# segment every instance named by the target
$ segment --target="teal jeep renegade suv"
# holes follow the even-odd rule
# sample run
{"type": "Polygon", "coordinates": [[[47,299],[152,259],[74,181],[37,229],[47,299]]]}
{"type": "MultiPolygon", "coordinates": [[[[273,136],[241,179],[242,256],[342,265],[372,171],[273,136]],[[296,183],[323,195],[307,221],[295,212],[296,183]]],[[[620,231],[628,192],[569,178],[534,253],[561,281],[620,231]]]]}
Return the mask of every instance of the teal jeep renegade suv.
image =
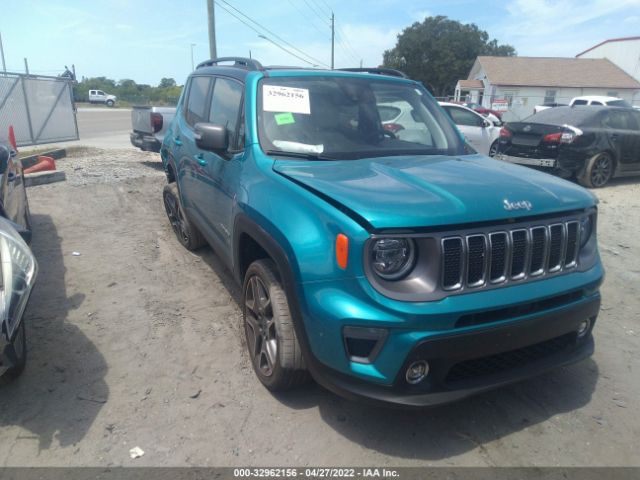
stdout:
{"type": "Polygon", "coordinates": [[[593,353],[592,331],[600,306],[599,288],[604,274],[596,244],[596,197],[579,186],[550,175],[476,154],[423,86],[396,71],[384,69],[317,70],[264,66],[249,58],[222,58],[204,62],[189,76],[160,153],[168,181],[163,194],[167,215],[179,241],[190,250],[209,244],[242,286],[242,310],[247,349],[257,377],[270,390],[288,389],[310,378],[343,396],[409,406],[423,406],[449,402],[581,360],[593,353]]]}

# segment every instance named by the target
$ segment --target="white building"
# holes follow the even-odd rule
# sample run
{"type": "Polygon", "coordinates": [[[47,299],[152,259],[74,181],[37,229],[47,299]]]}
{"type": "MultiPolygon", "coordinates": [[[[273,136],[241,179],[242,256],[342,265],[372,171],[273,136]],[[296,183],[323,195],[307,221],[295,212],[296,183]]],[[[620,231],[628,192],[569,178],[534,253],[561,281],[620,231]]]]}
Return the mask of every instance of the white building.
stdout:
{"type": "Polygon", "coordinates": [[[619,38],[606,40],[576,55],[576,58],[606,58],[640,82],[640,36],[633,37],[619,38]]]}
{"type": "Polygon", "coordinates": [[[480,104],[488,108],[504,110],[503,121],[522,119],[532,114],[535,105],[546,103],[568,104],[573,97],[585,95],[603,95],[619,97],[633,104],[640,105],[640,82],[606,58],[511,57],[478,56],[467,79],[458,81],[455,94],[456,100],[464,100],[480,104]]]}

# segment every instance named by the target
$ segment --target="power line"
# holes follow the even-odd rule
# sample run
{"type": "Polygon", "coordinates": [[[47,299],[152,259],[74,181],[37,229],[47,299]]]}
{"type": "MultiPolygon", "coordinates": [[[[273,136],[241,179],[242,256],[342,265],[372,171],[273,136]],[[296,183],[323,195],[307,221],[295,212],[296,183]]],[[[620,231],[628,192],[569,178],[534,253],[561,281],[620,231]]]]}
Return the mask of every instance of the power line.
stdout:
{"type": "MultiPolygon", "coordinates": [[[[351,61],[358,63],[361,58],[351,45],[347,37],[342,30],[339,25],[335,24],[336,34],[336,38],[340,47],[347,58],[351,56],[351,61]]],[[[333,15],[332,7],[328,4],[326,0],[304,0],[311,10],[322,19],[324,15],[324,8],[325,6],[332,15],[333,15]],[[323,8],[321,4],[325,4],[323,8]]]]}
{"type": "Polygon", "coordinates": [[[338,41],[342,48],[351,58],[357,62],[362,58],[353,48],[347,38],[340,26],[336,24],[336,28],[338,35],[338,41]]]}
{"type": "MultiPolygon", "coordinates": [[[[269,41],[294,57],[310,65],[315,66],[316,64],[298,55],[269,38],[265,36],[263,32],[260,31],[253,26],[248,23],[243,19],[235,14],[217,0],[214,0],[216,4],[225,11],[232,16],[259,35],[265,38],[269,41]]],[[[242,14],[251,21],[266,31],[277,37],[277,36],[264,27],[247,16],[242,14]]],[[[301,52],[306,56],[311,59],[316,60],[311,56],[294,47],[297,50],[301,52]]],[[[326,67],[328,66],[322,62],[317,63],[326,67]]],[[[285,43],[289,43],[285,41],[285,43]]]]}
{"type": "MultiPolygon", "coordinates": [[[[327,66],[323,62],[316,58],[303,51],[266,27],[250,17],[241,11],[225,0],[215,0],[220,6],[220,1],[229,7],[263,30],[269,33],[269,34],[296,51],[303,55],[312,60],[317,64],[327,66]]],[[[230,14],[229,10],[224,9],[230,14]]],[[[307,61],[306,63],[313,64],[307,61]]]]}
{"type": "Polygon", "coordinates": [[[323,31],[319,28],[315,22],[315,20],[308,16],[307,15],[294,0],[288,0],[291,5],[300,13],[303,18],[309,22],[311,26],[313,26],[316,30],[317,31],[323,35],[323,36],[327,34],[327,32],[323,31]]]}
{"type": "Polygon", "coordinates": [[[324,17],[322,11],[320,10],[321,11],[316,10],[317,7],[314,8],[311,3],[307,0],[303,0],[304,2],[315,15],[322,21],[327,25],[330,26],[330,22],[329,19],[324,17]]]}

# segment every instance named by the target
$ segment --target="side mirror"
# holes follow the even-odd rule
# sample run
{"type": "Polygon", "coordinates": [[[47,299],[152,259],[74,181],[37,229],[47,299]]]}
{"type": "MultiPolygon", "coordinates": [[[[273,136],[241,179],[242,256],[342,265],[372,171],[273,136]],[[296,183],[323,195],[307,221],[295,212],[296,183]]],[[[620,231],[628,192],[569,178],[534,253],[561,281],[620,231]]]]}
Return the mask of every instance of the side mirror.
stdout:
{"type": "Polygon", "coordinates": [[[229,138],[227,129],[225,126],[206,123],[197,123],[195,126],[195,139],[197,147],[203,150],[215,152],[220,154],[226,152],[228,149],[229,138]]]}
{"type": "Polygon", "coordinates": [[[11,152],[10,151],[6,146],[2,145],[0,145],[0,174],[4,174],[6,171],[8,167],[8,163],[11,156],[11,152]]]}
{"type": "Polygon", "coordinates": [[[486,120],[483,120],[482,128],[487,128],[491,126],[492,125],[490,121],[486,120]]]}

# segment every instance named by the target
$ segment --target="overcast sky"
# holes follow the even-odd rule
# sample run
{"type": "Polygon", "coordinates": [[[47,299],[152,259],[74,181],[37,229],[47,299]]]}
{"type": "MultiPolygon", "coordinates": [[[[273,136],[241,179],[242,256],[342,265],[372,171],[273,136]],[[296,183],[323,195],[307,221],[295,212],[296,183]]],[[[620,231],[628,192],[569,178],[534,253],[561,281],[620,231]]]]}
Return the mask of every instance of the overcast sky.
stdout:
{"type": "MultiPolygon", "coordinates": [[[[640,0],[511,0],[507,1],[457,0],[227,0],[218,2],[229,10],[229,3],[273,32],[263,32],[298,55],[303,56],[281,41],[286,41],[313,58],[310,63],[330,64],[330,9],[335,12],[339,43],[336,47],[336,67],[357,66],[361,58],[367,67],[381,64],[383,51],[394,46],[397,34],[412,23],[430,15],[443,15],[465,23],[475,23],[500,42],[513,45],[520,56],[572,56],[608,38],[640,35],[640,0]]],[[[206,0],[0,0],[0,27],[8,70],[24,71],[23,58],[27,56],[31,72],[54,75],[61,73],[65,64],[75,64],[78,77],[105,76],[116,79],[132,78],[139,83],[157,84],[162,77],[174,77],[180,85],[191,70],[191,43],[195,44],[193,49],[196,63],[209,57],[206,0]]],[[[215,7],[219,56],[249,56],[249,51],[264,64],[308,65],[280,49],[234,18],[220,7],[215,7]]]]}

